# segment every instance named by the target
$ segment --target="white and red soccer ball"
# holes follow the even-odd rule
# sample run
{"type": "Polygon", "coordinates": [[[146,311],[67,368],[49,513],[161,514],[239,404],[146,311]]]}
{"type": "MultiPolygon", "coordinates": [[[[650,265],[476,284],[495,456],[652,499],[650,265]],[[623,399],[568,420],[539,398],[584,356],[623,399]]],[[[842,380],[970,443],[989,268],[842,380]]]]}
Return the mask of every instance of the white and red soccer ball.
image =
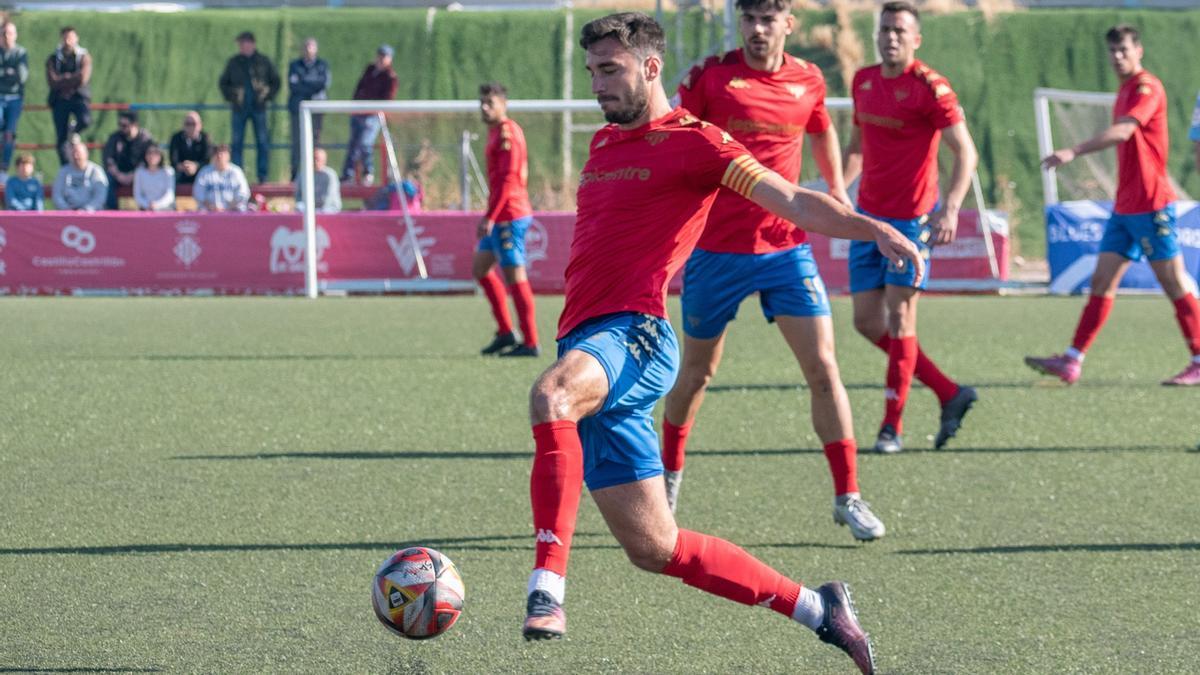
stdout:
{"type": "Polygon", "coordinates": [[[462,580],[456,567],[447,557],[432,549],[421,547],[411,547],[397,551],[382,564],[375,575],[372,591],[372,598],[375,614],[382,624],[396,634],[409,639],[426,639],[436,637],[450,628],[461,614],[465,594],[462,580]]]}

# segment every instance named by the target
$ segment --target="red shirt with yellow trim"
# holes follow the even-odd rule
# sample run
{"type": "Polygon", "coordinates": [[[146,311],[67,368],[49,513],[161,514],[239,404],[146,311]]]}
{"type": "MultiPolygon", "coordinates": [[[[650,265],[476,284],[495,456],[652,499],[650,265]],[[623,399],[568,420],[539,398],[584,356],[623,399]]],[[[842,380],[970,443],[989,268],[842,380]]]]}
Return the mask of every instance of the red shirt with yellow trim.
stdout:
{"type": "MultiPolygon", "coordinates": [[[[804,133],[823,133],[831,124],[824,102],[827,86],[817,66],[785,54],[781,68],[774,72],[756,70],[746,64],[743,51],[738,49],[719,57],[712,57],[693,69],[681,84],[678,93],[681,105],[699,117],[724,129],[747,148],[761,163],[794,183],[800,176],[804,133]]],[[[791,248],[807,241],[807,232],[727,190],[720,190],[697,248],[716,253],[769,253],[791,248]]]]}
{"type": "Polygon", "coordinates": [[[695,247],[718,189],[723,186],[747,197],[768,170],[760,165],[747,149],[718,127],[702,121],[682,107],[677,109],[636,129],[624,131],[615,125],[604,126],[593,138],[588,161],[582,170],[577,197],[577,220],[565,277],[565,306],[559,321],[559,339],[590,318],[621,312],[637,312],[666,318],[665,300],[668,283],[695,247]]]}
{"type": "Polygon", "coordinates": [[[1119,89],[1113,111],[1113,122],[1123,118],[1132,118],[1139,124],[1131,137],[1117,145],[1118,179],[1114,212],[1121,214],[1153,213],[1177,199],[1167,175],[1168,145],[1167,111],[1165,89],[1158,78],[1144,70],[1128,78],[1119,89]]]}
{"type": "Polygon", "coordinates": [[[528,168],[526,143],[521,127],[513,120],[507,119],[499,124],[489,127],[488,139],[485,151],[489,186],[487,217],[494,222],[507,222],[527,216],[532,213],[527,191],[528,168]]]}
{"type": "Polygon", "coordinates": [[[938,178],[937,153],[941,130],[964,120],[957,97],[944,77],[917,59],[902,74],[894,78],[884,78],[880,64],[861,69],[854,76],[851,90],[854,107],[854,124],[860,129],[863,160],[862,174],[858,192],[858,207],[873,215],[896,219],[913,219],[931,212],[938,200],[938,178]]]}

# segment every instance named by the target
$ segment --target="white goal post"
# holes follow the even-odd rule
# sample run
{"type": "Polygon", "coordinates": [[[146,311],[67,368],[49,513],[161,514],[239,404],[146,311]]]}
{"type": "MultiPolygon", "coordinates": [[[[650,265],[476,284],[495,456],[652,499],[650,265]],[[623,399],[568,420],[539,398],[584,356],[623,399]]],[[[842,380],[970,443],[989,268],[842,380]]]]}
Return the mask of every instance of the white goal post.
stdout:
{"type": "MultiPolygon", "coordinates": [[[[385,122],[387,114],[478,114],[480,102],[473,100],[358,101],[303,101],[300,106],[301,137],[299,179],[302,183],[303,217],[306,242],[305,267],[305,286],[307,298],[317,298],[321,290],[318,272],[319,267],[314,186],[313,143],[313,114],[380,114],[385,122]]],[[[514,100],[508,101],[508,111],[515,113],[548,113],[561,115],[562,165],[564,175],[577,171],[572,165],[571,136],[579,132],[595,132],[597,124],[575,124],[572,115],[576,113],[588,113],[587,117],[594,119],[600,108],[595,100],[544,99],[514,100]]],[[[998,263],[991,236],[997,227],[984,203],[978,173],[972,173],[972,193],[979,213],[982,232],[993,280],[1000,279],[998,263]]],[[[416,241],[413,222],[407,211],[405,198],[401,191],[400,197],[405,233],[417,257],[418,269],[423,268],[420,249],[416,241]]],[[[383,124],[381,128],[394,181],[402,180],[387,126],[383,124]]],[[[845,97],[826,98],[826,108],[845,115],[852,111],[852,100],[845,97]]],[[[1006,231],[1001,223],[1000,231],[1006,231]]]]}

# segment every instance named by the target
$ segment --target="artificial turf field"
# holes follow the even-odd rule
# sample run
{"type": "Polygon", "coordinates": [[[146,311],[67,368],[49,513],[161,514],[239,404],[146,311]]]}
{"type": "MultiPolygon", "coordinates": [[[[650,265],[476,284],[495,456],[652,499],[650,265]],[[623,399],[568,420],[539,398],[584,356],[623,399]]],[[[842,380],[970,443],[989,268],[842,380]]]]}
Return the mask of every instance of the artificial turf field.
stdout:
{"type": "MultiPolygon", "coordinates": [[[[7,299],[0,301],[0,599],[0,671],[488,673],[492,672],[852,673],[851,660],[771,611],[731,603],[629,566],[588,498],[583,499],[568,587],[568,636],[563,642],[526,644],[518,634],[533,543],[527,493],[532,446],[524,403],[530,382],[552,360],[486,360],[476,355],[491,329],[482,297],[343,299],[7,299]],[[379,626],[369,607],[373,571],[394,549],[411,543],[436,547],[458,564],[468,589],[464,615],[449,633],[431,642],[406,642],[379,626]]],[[[762,322],[752,299],[733,326],[723,364],[693,433],[678,519],[683,526],[727,537],[802,583],[848,580],[884,673],[1176,673],[1200,670],[1200,534],[1195,490],[1200,480],[1200,391],[1158,386],[1187,362],[1169,304],[1161,298],[1121,298],[1074,388],[1047,381],[1021,365],[1022,354],[1058,351],[1071,336],[1081,299],[928,297],[921,306],[922,345],[947,371],[980,388],[981,400],[948,450],[930,450],[938,412],[933,394],[917,388],[909,400],[904,454],[859,457],[863,494],[889,527],[886,539],[862,546],[830,521],[831,481],[810,424],[799,372],[774,328],[762,322]]],[[[883,355],[851,332],[848,300],[835,300],[839,359],[854,408],[859,443],[870,446],[882,411],[883,355]]],[[[551,337],[562,298],[540,296],[541,331],[551,337]]]]}

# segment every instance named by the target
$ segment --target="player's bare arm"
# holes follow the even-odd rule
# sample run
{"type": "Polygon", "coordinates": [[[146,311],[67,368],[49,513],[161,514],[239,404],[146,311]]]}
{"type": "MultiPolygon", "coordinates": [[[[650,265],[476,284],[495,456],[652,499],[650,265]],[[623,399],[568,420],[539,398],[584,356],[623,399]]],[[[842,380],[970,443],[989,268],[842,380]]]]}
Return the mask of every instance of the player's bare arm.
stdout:
{"type": "Polygon", "coordinates": [[[885,223],[860,214],[829,196],[794,185],[775,173],[768,171],[754,187],[749,197],[751,201],[781,217],[802,225],[806,230],[837,238],[875,241],[883,255],[899,267],[914,266],[918,284],[924,273],[924,262],[916,246],[896,229],[885,223]]]}
{"type": "Polygon", "coordinates": [[[1095,152],[1114,146],[1129,139],[1138,128],[1138,123],[1135,119],[1128,117],[1122,117],[1103,131],[1071,148],[1059,149],[1042,160],[1042,167],[1049,169],[1053,169],[1071,162],[1078,156],[1095,152]]]}
{"type": "Polygon", "coordinates": [[[954,157],[951,178],[951,184],[941,207],[934,215],[930,226],[933,236],[933,245],[950,244],[955,239],[958,223],[958,213],[971,184],[972,176],[977,164],[978,158],[977,152],[965,122],[958,122],[943,130],[943,141],[951,151],[954,157]]]}
{"type": "Polygon", "coordinates": [[[853,205],[846,190],[846,184],[843,177],[842,156],[836,129],[831,125],[823,131],[809,135],[812,155],[820,173],[826,182],[830,196],[852,209],[853,205]]]}
{"type": "Polygon", "coordinates": [[[862,139],[860,127],[855,126],[851,129],[849,141],[843,156],[843,184],[848,187],[861,175],[863,164],[863,159],[861,143],[862,139]]]}

